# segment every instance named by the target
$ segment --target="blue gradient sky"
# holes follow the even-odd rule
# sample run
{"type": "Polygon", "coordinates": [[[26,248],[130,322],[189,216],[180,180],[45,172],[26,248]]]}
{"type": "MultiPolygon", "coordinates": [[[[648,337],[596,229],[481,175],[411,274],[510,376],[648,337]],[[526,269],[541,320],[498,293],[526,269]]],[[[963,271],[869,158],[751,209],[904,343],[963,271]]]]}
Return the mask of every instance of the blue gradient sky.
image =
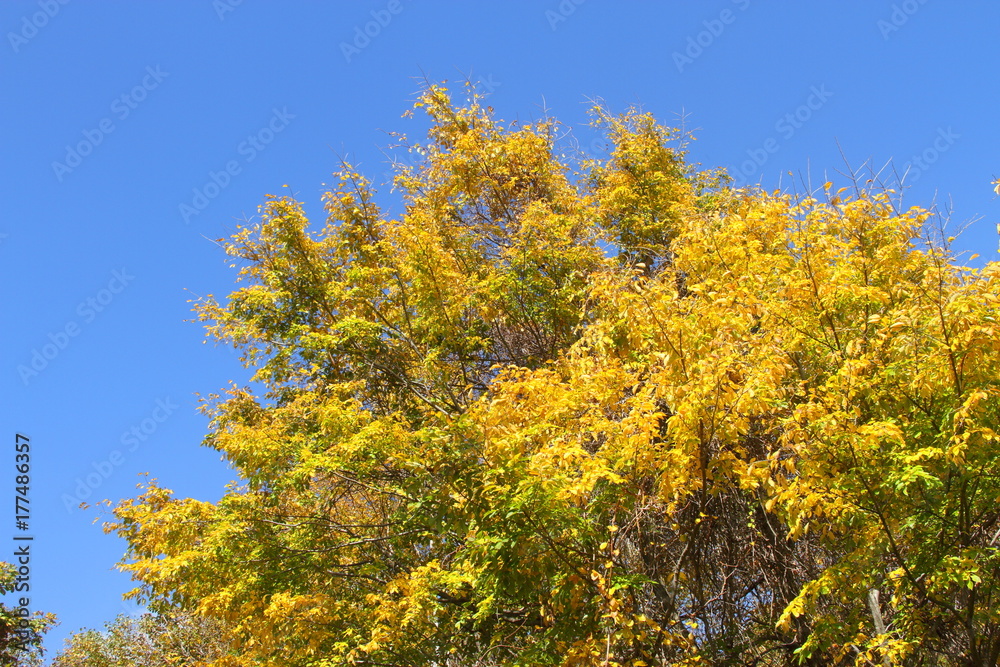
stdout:
{"type": "MultiPolygon", "coordinates": [[[[0,2],[0,156],[0,264],[4,289],[2,384],[0,482],[13,486],[15,432],[31,437],[32,607],[57,613],[62,622],[47,642],[52,651],[76,628],[100,625],[136,607],[120,602],[131,582],[113,569],[124,544],[100,531],[100,511],[76,509],[73,495],[117,499],[133,495],[140,472],[148,472],[180,495],[214,501],[233,476],[215,452],[199,446],[208,424],[196,410],[197,394],[206,395],[247,378],[232,350],[203,343],[202,326],[191,322],[190,298],[232,291],[234,274],[214,240],[227,235],[265,199],[287,184],[313,214],[322,211],[320,196],[342,154],[378,183],[387,181],[389,131],[419,131],[423,124],[402,119],[423,79],[476,80],[500,118],[511,120],[550,114],[563,121],[586,149],[596,136],[586,125],[589,100],[601,98],[613,111],[638,103],[669,125],[684,121],[696,136],[689,158],[708,166],[726,166],[741,181],[797,190],[829,180],[846,186],[845,165],[892,163],[900,175],[909,168],[907,202],[950,209],[954,229],[968,224],[956,247],[996,260],[998,203],[990,183],[1000,172],[997,75],[1000,52],[1000,3],[984,1],[886,0],[780,3],[758,0],[640,3],[599,0],[453,3],[406,0],[326,3],[205,0],[129,3],[44,0],[0,2]]],[[[0,516],[0,543],[13,545],[13,506],[0,516]]]]}

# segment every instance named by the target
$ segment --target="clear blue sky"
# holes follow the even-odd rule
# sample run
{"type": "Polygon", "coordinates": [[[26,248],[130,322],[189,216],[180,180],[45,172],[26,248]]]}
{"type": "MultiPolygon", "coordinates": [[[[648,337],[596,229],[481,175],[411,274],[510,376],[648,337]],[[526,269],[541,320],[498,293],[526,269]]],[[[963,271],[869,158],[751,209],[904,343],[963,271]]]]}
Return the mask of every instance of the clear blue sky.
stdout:
{"type": "Polygon", "coordinates": [[[801,178],[845,184],[842,151],[852,165],[893,162],[900,174],[910,165],[909,203],[951,207],[954,227],[973,221],[956,245],[989,261],[997,258],[998,201],[989,182],[1000,173],[998,86],[1000,3],[969,0],[839,0],[835,2],[766,2],[762,0],[632,3],[609,0],[459,3],[412,0],[325,3],[206,0],[125,3],[76,0],[4,0],[0,5],[0,153],[3,163],[0,251],[4,297],[0,481],[12,488],[15,432],[32,438],[30,529],[15,530],[12,501],[0,516],[0,543],[11,545],[14,534],[32,534],[31,607],[57,613],[62,623],[49,637],[50,653],[71,632],[135,609],[119,600],[130,580],[112,569],[124,544],[100,531],[98,510],[78,510],[70,496],[90,490],[90,500],[132,496],[140,472],[149,472],[180,495],[215,500],[233,475],[215,453],[199,445],[208,423],[196,410],[196,398],[247,378],[232,350],[203,343],[202,328],[191,319],[189,298],[230,293],[235,279],[214,239],[227,235],[265,199],[287,183],[313,213],[321,211],[320,195],[343,154],[377,182],[386,181],[388,132],[420,127],[402,118],[423,78],[456,81],[470,75],[503,119],[538,117],[544,108],[575,130],[585,148],[595,135],[585,125],[589,99],[602,98],[613,111],[638,103],[669,125],[683,113],[697,137],[689,157],[707,166],[726,166],[743,181],[801,189],[801,178]]]}

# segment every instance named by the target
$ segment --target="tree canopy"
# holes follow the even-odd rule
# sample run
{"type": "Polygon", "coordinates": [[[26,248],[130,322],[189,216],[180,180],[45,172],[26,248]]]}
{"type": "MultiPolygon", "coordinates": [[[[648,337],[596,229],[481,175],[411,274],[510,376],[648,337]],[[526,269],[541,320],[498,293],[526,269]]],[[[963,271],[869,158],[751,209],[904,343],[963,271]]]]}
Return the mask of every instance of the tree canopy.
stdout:
{"type": "Polygon", "coordinates": [[[30,584],[24,581],[25,577],[19,576],[18,567],[10,562],[0,562],[0,595],[10,596],[11,604],[0,603],[0,665],[16,665],[20,667],[33,667],[41,664],[43,651],[41,646],[44,634],[55,624],[55,616],[50,613],[30,610],[30,584]]]}
{"type": "Polygon", "coordinates": [[[66,645],[52,663],[52,667],[148,667],[205,665],[222,658],[228,654],[227,635],[224,626],[213,619],[173,609],[145,613],[135,616],[121,615],[106,625],[105,631],[85,630],[74,634],[66,641],[66,645]]]}
{"type": "Polygon", "coordinates": [[[119,503],[107,528],[128,540],[122,566],[139,582],[135,596],[223,624],[232,641],[212,665],[985,665],[1000,658],[1000,547],[998,265],[966,268],[930,230],[928,210],[906,209],[872,178],[798,195],[734,187],[724,173],[688,164],[679,135],[640,110],[593,112],[611,147],[609,155],[576,163],[559,153],[557,122],[503,123],[475,97],[457,105],[443,86],[429,86],[414,106],[430,117],[427,139],[407,146],[420,158],[395,176],[404,207],[395,217],[381,209],[374,186],[347,163],[325,197],[327,222],[313,226],[296,199],[274,196],[225,245],[242,283],[227,299],[196,304],[211,337],[239,348],[256,386],[234,387],[204,403],[212,426],[204,444],[218,450],[240,475],[217,504],[179,497],[151,480],[138,497],[119,503]]]}

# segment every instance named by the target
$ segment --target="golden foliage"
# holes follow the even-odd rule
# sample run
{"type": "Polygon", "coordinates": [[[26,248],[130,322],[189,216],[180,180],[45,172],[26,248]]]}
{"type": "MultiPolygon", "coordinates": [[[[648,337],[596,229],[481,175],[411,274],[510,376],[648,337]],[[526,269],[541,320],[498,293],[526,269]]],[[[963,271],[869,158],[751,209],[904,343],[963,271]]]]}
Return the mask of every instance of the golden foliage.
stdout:
{"type": "Polygon", "coordinates": [[[801,197],[730,188],[724,174],[696,170],[649,114],[594,112],[615,147],[608,158],[573,168],[556,157],[553,121],[505,127],[476,102],[457,108],[442,87],[431,86],[416,103],[433,122],[418,166],[399,171],[406,210],[398,219],[384,218],[368,181],[346,164],[326,198],[328,222],[315,233],[295,200],[271,198],[257,226],[243,229],[227,244],[245,283],[224,305],[210,299],[198,305],[211,335],[240,348],[266,393],[237,388],[205,405],[213,426],[206,443],[222,452],[244,478],[217,504],[178,499],[152,483],[141,497],[118,505],[112,529],[129,541],[124,567],[140,581],[142,593],[227,622],[238,642],[240,664],[295,665],[380,664],[407,665],[996,664],[1000,649],[997,604],[998,464],[998,268],[965,269],[923,238],[926,210],[896,211],[888,193],[862,190],[801,197]]]}

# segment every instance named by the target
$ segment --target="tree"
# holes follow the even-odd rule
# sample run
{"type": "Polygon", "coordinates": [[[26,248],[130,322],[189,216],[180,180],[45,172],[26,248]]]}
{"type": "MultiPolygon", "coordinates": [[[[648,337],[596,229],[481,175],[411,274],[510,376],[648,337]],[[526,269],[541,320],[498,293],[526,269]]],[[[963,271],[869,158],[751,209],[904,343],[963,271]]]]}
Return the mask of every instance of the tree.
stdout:
{"type": "Polygon", "coordinates": [[[27,590],[22,582],[17,581],[18,573],[16,567],[10,563],[0,561],[0,595],[13,594],[17,606],[9,606],[0,602],[0,665],[14,665],[27,667],[41,664],[43,650],[41,644],[44,635],[55,623],[55,616],[49,613],[39,612],[30,613],[27,605],[30,600],[26,595],[27,590]]]}
{"type": "Polygon", "coordinates": [[[225,245],[244,283],[224,304],[210,298],[197,305],[212,337],[238,347],[264,391],[236,387],[204,404],[213,428],[205,443],[223,453],[243,476],[217,504],[178,498],[152,480],[139,497],[120,503],[108,528],[129,542],[122,566],[141,583],[134,595],[167,602],[231,626],[240,665],[577,665],[996,664],[1000,651],[997,584],[1000,485],[998,481],[998,267],[962,268],[943,244],[931,241],[924,209],[898,210],[889,193],[868,183],[797,196],[733,188],[724,173],[687,165],[676,134],[640,111],[593,113],[614,146],[609,157],[573,166],[557,154],[555,121],[505,126],[474,98],[460,108],[441,86],[430,86],[417,102],[432,122],[419,166],[402,168],[396,179],[406,210],[398,219],[383,215],[371,184],[347,164],[326,198],[327,224],[315,230],[292,198],[270,197],[257,225],[244,227],[225,245]]]}
{"type": "Polygon", "coordinates": [[[225,629],[221,624],[211,619],[173,610],[160,613],[148,612],[136,617],[121,615],[106,625],[106,631],[84,630],[76,633],[66,640],[66,647],[55,657],[52,667],[159,667],[164,665],[192,667],[209,663],[222,664],[229,651],[225,629]]]}

